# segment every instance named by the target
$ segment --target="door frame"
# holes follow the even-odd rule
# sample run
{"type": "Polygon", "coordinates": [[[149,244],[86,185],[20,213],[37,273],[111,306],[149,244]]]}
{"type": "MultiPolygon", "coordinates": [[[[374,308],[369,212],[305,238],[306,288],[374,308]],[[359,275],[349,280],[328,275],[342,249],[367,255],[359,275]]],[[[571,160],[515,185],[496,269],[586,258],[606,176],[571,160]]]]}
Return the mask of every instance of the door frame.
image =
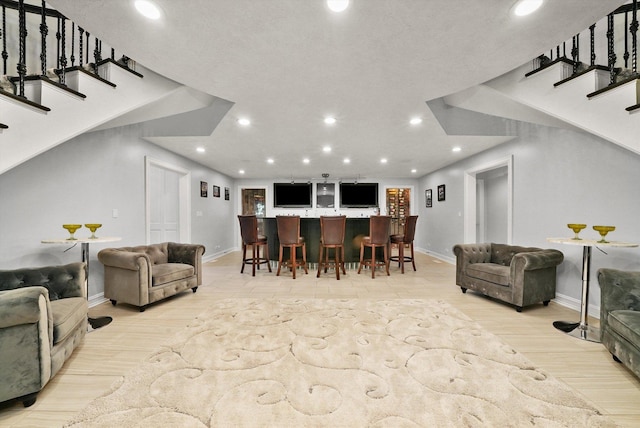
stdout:
{"type": "Polygon", "coordinates": [[[179,196],[179,225],[180,241],[183,243],[191,243],[191,171],[172,164],[145,156],[145,222],[146,244],[149,245],[151,238],[151,205],[150,182],[150,168],[155,167],[175,172],[179,174],[179,196]]]}
{"type": "Polygon", "coordinates": [[[477,182],[476,175],[480,173],[507,166],[507,244],[511,244],[513,236],[513,154],[505,158],[501,158],[464,171],[464,243],[475,243],[477,238],[476,233],[476,216],[478,196],[477,193],[477,182]]]}

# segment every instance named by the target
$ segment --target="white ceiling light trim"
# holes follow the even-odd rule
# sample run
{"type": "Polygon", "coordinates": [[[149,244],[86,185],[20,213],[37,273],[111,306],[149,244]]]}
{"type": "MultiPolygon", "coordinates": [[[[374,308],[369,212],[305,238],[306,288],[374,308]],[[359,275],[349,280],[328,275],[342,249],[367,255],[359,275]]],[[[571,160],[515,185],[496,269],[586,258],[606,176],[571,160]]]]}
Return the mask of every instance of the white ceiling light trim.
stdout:
{"type": "Polygon", "coordinates": [[[517,16],[525,16],[530,14],[534,12],[539,9],[543,2],[543,0],[521,0],[514,6],[514,14],[517,16]]]}
{"type": "Polygon", "coordinates": [[[161,14],[160,10],[155,4],[148,0],[136,0],[134,4],[137,11],[144,16],[149,19],[156,20],[160,18],[161,14]]]}
{"type": "Polygon", "coordinates": [[[336,118],[332,117],[325,117],[324,122],[324,123],[328,125],[332,125],[336,123],[336,118]]]}
{"type": "Polygon", "coordinates": [[[329,146],[324,146],[323,149],[322,149],[324,153],[330,153],[332,150],[333,149],[329,146]]]}
{"type": "Polygon", "coordinates": [[[238,124],[242,126],[248,126],[252,123],[251,122],[249,119],[245,118],[239,118],[237,121],[238,124]]]}
{"type": "Polygon", "coordinates": [[[337,13],[345,11],[349,5],[349,0],[327,0],[327,5],[330,10],[337,13]]]}
{"type": "Polygon", "coordinates": [[[422,123],[422,119],[418,117],[415,117],[410,119],[410,124],[413,125],[417,125],[421,123],[422,123]]]}

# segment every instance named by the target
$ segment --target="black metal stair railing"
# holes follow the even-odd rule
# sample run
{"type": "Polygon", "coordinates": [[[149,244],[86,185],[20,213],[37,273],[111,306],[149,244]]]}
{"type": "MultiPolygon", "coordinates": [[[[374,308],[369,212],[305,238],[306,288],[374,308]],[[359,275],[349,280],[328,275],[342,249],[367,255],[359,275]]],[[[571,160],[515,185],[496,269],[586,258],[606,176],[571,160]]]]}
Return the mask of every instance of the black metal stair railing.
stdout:
{"type": "MultiPolygon", "coordinates": [[[[58,11],[46,7],[45,0],[40,1],[42,5],[26,4],[24,0],[0,0],[2,15],[0,34],[2,41],[2,85],[0,91],[25,99],[25,81],[36,76],[43,79],[48,79],[66,88],[66,75],[68,71],[78,68],[93,74],[98,78],[99,65],[107,60],[102,59],[103,41],[94,35],[93,52],[90,47],[91,42],[90,33],[70,20],[58,11]],[[14,72],[8,68],[11,63],[17,64],[14,72]],[[56,29],[55,34],[51,34],[52,27],[56,29]],[[93,57],[91,62],[89,56],[92,51],[93,57]],[[80,66],[75,66],[78,58],[80,66]],[[31,24],[34,28],[28,28],[31,24]]],[[[119,60],[115,61],[115,49],[111,47],[110,60],[132,71],[129,58],[123,55],[119,60]]]]}
{"type": "MultiPolygon", "coordinates": [[[[580,58],[581,51],[580,44],[580,33],[572,37],[571,44],[570,58],[567,57],[566,46],[567,41],[555,47],[555,59],[554,56],[554,48],[550,50],[548,55],[542,54],[533,60],[533,70],[526,75],[528,76],[557,62],[564,62],[570,65],[572,69],[571,74],[556,84],[560,84],[593,69],[607,70],[609,74],[609,87],[614,87],[629,80],[640,78],[637,67],[637,33],[639,25],[638,20],[638,0],[633,1],[618,8],[606,16],[606,40],[598,40],[596,36],[596,25],[602,25],[604,21],[592,24],[588,29],[590,40],[588,51],[589,66],[582,62],[580,58]],[[600,47],[601,54],[606,47],[606,64],[597,64],[598,57],[597,52],[600,47]],[[619,37],[616,30],[623,32],[623,38],[619,37]],[[624,41],[623,46],[618,46],[620,40],[624,41]],[[618,61],[621,57],[625,62],[618,61]]],[[[599,93],[608,88],[604,88],[595,92],[599,93]]]]}

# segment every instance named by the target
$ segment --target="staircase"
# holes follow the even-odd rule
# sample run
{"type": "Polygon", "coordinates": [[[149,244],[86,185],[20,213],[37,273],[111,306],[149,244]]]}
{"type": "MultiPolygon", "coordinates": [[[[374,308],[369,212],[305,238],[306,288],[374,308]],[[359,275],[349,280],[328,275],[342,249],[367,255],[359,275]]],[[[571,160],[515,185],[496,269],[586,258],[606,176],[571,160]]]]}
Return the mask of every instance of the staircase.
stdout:
{"type": "Polygon", "coordinates": [[[66,72],[66,86],[46,77],[35,76],[25,81],[25,99],[6,91],[0,91],[0,121],[3,125],[0,129],[0,174],[78,135],[91,130],[106,122],[143,106],[157,101],[183,86],[138,65],[134,71],[110,59],[99,62],[97,75],[78,66],[66,72]]]}

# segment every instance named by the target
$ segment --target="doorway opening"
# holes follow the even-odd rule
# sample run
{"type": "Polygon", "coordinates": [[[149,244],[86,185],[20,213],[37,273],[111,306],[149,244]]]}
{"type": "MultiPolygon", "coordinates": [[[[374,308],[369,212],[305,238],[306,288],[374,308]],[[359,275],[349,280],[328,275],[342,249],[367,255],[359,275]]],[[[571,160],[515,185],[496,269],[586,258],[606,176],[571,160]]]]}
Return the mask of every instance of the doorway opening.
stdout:
{"type": "Polygon", "coordinates": [[[241,209],[242,215],[255,215],[258,219],[258,234],[264,234],[264,227],[262,218],[266,217],[266,188],[243,188],[241,191],[241,201],[242,205],[241,209]]]}
{"type": "Polygon", "coordinates": [[[149,244],[169,241],[191,243],[191,209],[190,190],[191,174],[188,170],[160,161],[146,157],[145,165],[146,243],[149,244]]]}
{"type": "Polygon", "coordinates": [[[466,171],[464,177],[464,191],[465,195],[464,208],[464,243],[490,242],[512,243],[513,213],[513,181],[512,176],[513,160],[510,156],[466,171]]]}

